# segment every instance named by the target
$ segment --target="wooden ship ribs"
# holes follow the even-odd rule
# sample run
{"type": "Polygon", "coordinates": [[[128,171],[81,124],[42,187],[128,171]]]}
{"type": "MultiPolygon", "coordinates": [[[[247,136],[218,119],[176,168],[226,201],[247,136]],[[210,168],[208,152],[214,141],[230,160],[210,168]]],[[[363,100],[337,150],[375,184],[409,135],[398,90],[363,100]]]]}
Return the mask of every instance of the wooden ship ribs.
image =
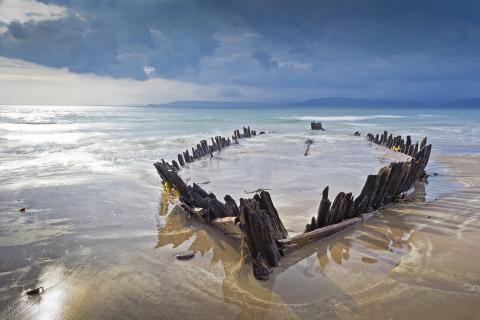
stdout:
{"type": "MultiPolygon", "coordinates": [[[[229,194],[221,202],[213,193],[208,193],[197,184],[187,185],[176,172],[180,169],[175,162],[171,165],[163,160],[154,164],[165,185],[176,191],[183,208],[187,213],[199,216],[207,223],[218,228],[228,235],[242,242],[249,251],[253,266],[254,276],[260,280],[268,279],[269,275],[282,257],[300,248],[357,224],[370,217],[372,212],[404,197],[407,192],[413,188],[416,182],[426,178],[425,168],[428,163],[432,145],[427,145],[427,138],[413,145],[409,135],[404,139],[400,136],[393,137],[385,131],[381,134],[368,134],[367,139],[374,143],[411,156],[408,160],[401,162],[393,162],[379,170],[377,174],[369,175],[360,194],[355,198],[352,193],[339,192],[332,203],[329,199],[329,186],[324,189],[317,213],[306,226],[304,233],[289,238],[286,230],[268,192],[262,191],[247,199],[240,199],[239,206],[229,194]]],[[[187,163],[203,156],[211,156],[213,152],[230,145],[230,138],[216,137],[210,146],[204,140],[192,150],[193,156],[188,155],[188,149],[182,158],[187,163]]],[[[231,139],[237,143],[239,139],[250,138],[257,134],[245,127],[242,135],[237,129],[231,139]]]]}

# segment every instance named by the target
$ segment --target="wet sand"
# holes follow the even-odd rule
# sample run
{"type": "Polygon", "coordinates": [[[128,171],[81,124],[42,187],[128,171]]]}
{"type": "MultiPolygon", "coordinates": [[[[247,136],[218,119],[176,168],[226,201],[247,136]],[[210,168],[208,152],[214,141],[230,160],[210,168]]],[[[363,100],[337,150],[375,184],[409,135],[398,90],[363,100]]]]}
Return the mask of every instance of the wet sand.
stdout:
{"type": "Polygon", "coordinates": [[[140,318],[173,319],[225,319],[307,319],[314,318],[337,319],[475,319],[480,312],[480,155],[437,158],[449,168],[438,177],[430,177],[430,184],[441,178],[461,185],[454,191],[440,196],[432,201],[425,201],[425,185],[418,183],[414,201],[397,204],[380,212],[368,222],[299,251],[283,259],[270,280],[263,282],[256,281],[237,244],[210,227],[199,222],[170,212],[172,199],[165,195],[160,196],[157,231],[151,232],[147,227],[143,233],[137,223],[123,221],[126,232],[109,234],[102,239],[84,235],[82,239],[58,237],[47,247],[52,259],[32,269],[28,265],[0,273],[0,280],[19,278],[11,287],[2,289],[3,305],[0,318],[11,319],[123,319],[140,318]],[[21,293],[25,284],[31,284],[35,278],[35,285],[45,287],[45,292],[37,297],[27,297],[21,293]],[[197,256],[189,261],[178,261],[173,257],[183,250],[197,250],[197,256]],[[128,228],[136,229],[135,233],[129,233],[128,228]]]}

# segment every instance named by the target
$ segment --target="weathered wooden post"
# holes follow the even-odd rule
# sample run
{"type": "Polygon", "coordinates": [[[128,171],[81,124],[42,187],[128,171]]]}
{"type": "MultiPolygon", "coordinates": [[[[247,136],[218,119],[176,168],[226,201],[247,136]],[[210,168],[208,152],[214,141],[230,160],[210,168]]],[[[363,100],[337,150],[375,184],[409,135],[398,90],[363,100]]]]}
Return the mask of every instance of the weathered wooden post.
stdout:
{"type": "Polygon", "coordinates": [[[277,266],[281,255],[280,251],[277,245],[277,240],[285,238],[277,238],[274,229],[280,227],[275,225],[276,222],[272,219],[270,214],[266,210],[262,210],[261,205],[257,198],[247,199],[240,199],[240,227],[242,231],[244,239],[248,247],[252,259],[254,276],[258,279],[262,280],[266,280],[271,272],[270,268],[277,266]]]}
{"type": "Polygon", "coordinates": [[[180,154],[178,154],[178,160],[180,164],[182,167],[185,166],[185,162],[182,155],[180,154]]]}
{"type": "Polygon", "coordinates": [[[328,220],[328,214],[330,210],[331,203],[329,199],[328,198],[329,187],[328,186],[323,190],[322,195],[322,199],[321,199],[317,215],[316,223],[317,223],[316,227],[322,227],[327,225],[328,220]]]}

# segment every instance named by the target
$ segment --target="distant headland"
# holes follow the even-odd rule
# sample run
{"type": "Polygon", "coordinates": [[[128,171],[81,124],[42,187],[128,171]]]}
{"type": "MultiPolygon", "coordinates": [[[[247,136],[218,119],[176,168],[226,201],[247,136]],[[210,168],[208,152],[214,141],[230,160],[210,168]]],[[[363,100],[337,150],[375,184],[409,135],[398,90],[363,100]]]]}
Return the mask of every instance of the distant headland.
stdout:
{"type": "Polygon", "coordinates": [[[214,108],[232,107],[233,108],[243,108],[298,107],[393,107],[416,108],[476,108],[480,107],[480,98],[466,98],[454,100],[438,104],[429,104],[416,100],[399,100],[377,99],[359,99],[344,97],[326,97],[324,98],[318,98],[295,102],[284,102],[274,103],[256,102],[252,101],[248,102],[216,101],[199,101],[191,100],[177,101],[161,104],[149,104],[148,107],[191,107],[214,108]]]}

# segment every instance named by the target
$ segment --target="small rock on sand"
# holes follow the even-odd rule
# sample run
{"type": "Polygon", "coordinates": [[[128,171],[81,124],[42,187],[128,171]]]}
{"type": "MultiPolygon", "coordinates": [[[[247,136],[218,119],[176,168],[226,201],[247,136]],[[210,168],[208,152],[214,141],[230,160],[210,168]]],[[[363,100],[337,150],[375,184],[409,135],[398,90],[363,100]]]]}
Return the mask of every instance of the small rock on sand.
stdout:
{"type": "Polygon", "coordinates": [[[195,254],[195,251],[185,251],[187,252],[183,252],[176,255],[176,258],[179,260],[187,260],[193,258],[195,254]]]}
{"type": "Polygon", "coordinates": [[[41,293],[45,290],[44,289],[43,287],[39,287],[39,288],[32,289],[27,291],[26,294],[31,296],[32,295],[36,295],[41,293]]]}

